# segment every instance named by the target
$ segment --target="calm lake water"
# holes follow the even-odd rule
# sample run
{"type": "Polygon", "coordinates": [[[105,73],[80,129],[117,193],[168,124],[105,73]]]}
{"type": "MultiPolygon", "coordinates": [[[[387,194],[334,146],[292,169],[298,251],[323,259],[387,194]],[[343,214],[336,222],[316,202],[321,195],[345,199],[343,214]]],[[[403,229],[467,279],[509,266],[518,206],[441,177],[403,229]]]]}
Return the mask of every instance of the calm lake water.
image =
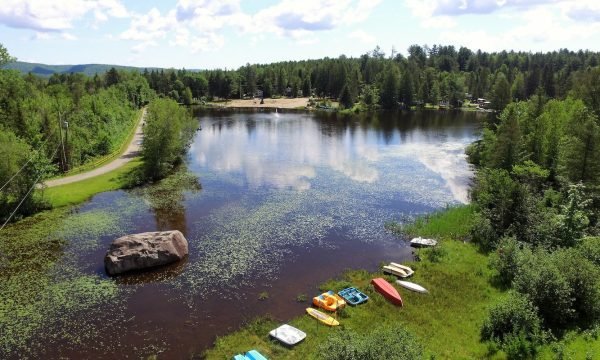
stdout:
{"type": "Polygon", "coordinates": [[[129,233],[170,229],[180,229],[189,241],[190,256],[182,263],[148,273],[117,278],[118,294],[114,301],[84,314],[70,314],[67,310],[60,333],[81,333],[77,341],[52,338],[49,328],[37,340],[50,344],[39,355],[79,358],[134,358],[159,353],[159,358],[186,358],[209,347],[218,335],[226,334],[256,316],[269,314],[283,321],[302,314],[307,304],[295,301],[298,294],[306,294],[309,300],[318,293],[317,286],[326,279],[339,275],[347,268],[376,269],[381,261],[398,261],[412,257],[405,239],[395,238],[383,228],[388,220],[407,221],[420,214],[431,212],[449,205],[467,202],[471,170],[464,156],[464,148],[479,136],[481,118],[476,113],[432,112],[395,113],[344,117],[332,114],[253,112],[202,112],[197,114],[201,126],[188,153],[187,168],[197,179],[202,189],[186,186],[164,194],[145,190],[117,191],[100,194],[77,210],[73,217],[88,217],[98,223],[91,235],[70,236],[71,244],[67,252],[84,272],[105,278],[102,258],[114,237],[129,233]],[[268,292],[268,299],[261,301],[258,294],[268,292]]]}

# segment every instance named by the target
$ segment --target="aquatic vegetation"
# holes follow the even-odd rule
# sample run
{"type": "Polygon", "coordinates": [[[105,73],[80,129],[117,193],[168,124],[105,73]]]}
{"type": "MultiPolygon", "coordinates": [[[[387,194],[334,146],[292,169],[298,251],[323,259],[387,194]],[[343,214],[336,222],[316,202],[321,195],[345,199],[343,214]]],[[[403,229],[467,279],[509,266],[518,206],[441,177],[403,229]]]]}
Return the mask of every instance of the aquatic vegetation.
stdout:
{"type": "Polygon", "coordinates": [[[95,337],[101,329],[85,321],[86,317],[96,322],[100,313],[94,311],[103,304],[114,303],[120,291],[114,283],[94,275],[83,274],[74,264],[64,260],[67,244],[61,227],[66,223],[79,224],[79,230],[84,231],[91,224],[84,224],[95,217],[88,216],[75,220],[69,220],[70,214],[65,208],[38,214],[6,228],[0,235],[0,250],[3,255],[2,260],[3,271],[0,276],[0,319],[0,354],[18,354],[23,357],[48,349],[48,345],[56,341],[78,343],[83,336],[95,337]],[[80,314],[75,322],[71,320],[73,314],[80,314]],[[44,337],[38,337],[39,333],[44,333],[44,337]]]}

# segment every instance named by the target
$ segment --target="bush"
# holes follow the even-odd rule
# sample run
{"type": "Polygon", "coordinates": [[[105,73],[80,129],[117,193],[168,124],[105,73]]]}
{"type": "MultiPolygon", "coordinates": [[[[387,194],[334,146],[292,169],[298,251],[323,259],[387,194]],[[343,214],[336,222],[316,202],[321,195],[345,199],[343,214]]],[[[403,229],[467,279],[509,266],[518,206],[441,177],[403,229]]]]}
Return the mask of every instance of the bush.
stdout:
{"type": "Polygon", "coordinates": [[[516,293],[511,293],[508,297],[490,309],[487,319],[484,322],[481,329],[481,338],[485,341],[494,341],[504,345],[515,341],[515,338],[520,338],[524,341],[530,342],[534,344],[539,343],[541,339],[541,321],[537,314],[537,308],[523,295],[516,293]]]}
{"type": "Polygon", "coordinates": [[[600,237],[588,237],[583,239],[577,247],[579,254],[587,259],[591,262],[597,267],[600,267],[600,237]]]}
{"type": "Polygon", "coordinates": [[[546,326],[551,329],[560,329],[572,320],[574,316],[572,289],[565,275],[556,262],[552,255],[541,249],[523,258],[522,264],[516,274],[513,281],[513,285],[516,291],[526,296],[539,311],[539,315],[546,326]]]}
{"type": "Polygon", "coordinates": [[[567,280],[571,291],[571,296],[573,300],[572,308],[574,313],[573,318],[575,324],[585,328],[595,324],[600,318],[600,269],[586,258],[579,251],[572,249],[564,249],[558,251],[553,254],[554,262],[558,264],[561,271],[567,280]]]}
{"type": "Polygon", "coordinates": [[[494,249],[496,246],[498,241],[498,237],[496,233],[492,227],[490,220],[478,213],[474,215],[473,225],[470,230],[470,237],[472,241],[480,245],[482,249],[488,251],[494,249]]]}
{"type": "Polygon", "coordinates": [[[422,358],[423,354],[422,346],[418,343],[415,337],[399,325],[395,324],[391,325],[382,326],[364,335],[359,335],[352,331],[341,331],[328,338],[327,342],[320,346],[320,353],[327,354],[327,358],[332,358],[342,360],[350,360],[359,359],[363,360],[390,359],[415,359],[422,358]]]}
{"type": "Polygon", "coordinates": [[[537,352],[537,344],[531,341],[522,333],[516,335],[511,335],[506,338],[504,343],[502,347],[506,354],[508,359],[529,359],[533,358],[537,352]]]}
{"type": "Polygon", "coordinates": [[[495,253],[490,256],[490,267],[496,270],[498,274],[497,275],[498,282],[502,285],[506,287],[510,286],[516,274],[519,270],[519,264],[524,252],[529,250],[522,250],[519,242],[514,237],[505,237],[500,240],[495,253]]]}

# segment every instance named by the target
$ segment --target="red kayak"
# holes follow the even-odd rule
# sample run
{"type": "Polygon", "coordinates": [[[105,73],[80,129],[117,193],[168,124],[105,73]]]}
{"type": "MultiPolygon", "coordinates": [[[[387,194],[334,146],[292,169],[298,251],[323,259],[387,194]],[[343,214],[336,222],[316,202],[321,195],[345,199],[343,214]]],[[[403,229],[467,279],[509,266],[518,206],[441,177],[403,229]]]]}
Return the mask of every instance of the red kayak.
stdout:
{"type": "Polygon", "coordinates": [[[397,290],[389,283],[385,279],[381,278],[376,278],[371,280],[371,284],[373,284],[376,290],[392,303],[399,306],[403,306],[403,302],[401,297],[397,290]]]}

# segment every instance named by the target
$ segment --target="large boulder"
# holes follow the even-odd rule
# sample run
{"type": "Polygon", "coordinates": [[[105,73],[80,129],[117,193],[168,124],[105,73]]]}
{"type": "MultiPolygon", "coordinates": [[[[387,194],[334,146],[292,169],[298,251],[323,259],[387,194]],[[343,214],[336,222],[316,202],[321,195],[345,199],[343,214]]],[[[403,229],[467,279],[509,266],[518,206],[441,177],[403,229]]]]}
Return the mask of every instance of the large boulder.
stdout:
{"type": "Polygon", "coordinates": [[[173,231],[149,232],[129,235],[121,237],[113,241],[105,257],[104,261],[106,270],[109,275],[115,275],[134,270],[139,270],[169,264],[183,259],[188,253],[188,242],[180,231],[174,229],[173,231]]]}

